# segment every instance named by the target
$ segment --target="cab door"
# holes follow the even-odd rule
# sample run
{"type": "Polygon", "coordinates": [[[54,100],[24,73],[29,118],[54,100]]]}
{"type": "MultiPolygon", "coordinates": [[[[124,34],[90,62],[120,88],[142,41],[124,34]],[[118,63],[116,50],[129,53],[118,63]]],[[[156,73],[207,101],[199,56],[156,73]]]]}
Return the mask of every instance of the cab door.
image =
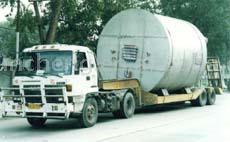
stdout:
{"type": "Polygon", "coordinates": [[[90,92],[94,92],[97,91],[97,82],[94,80],[97,80],[97,72],[95,72],[96,68],[95,70],[96,66],[94,65],[92,65],[91,57],[88,52],[80,51],[79,51],[75,53],[75,59],[74,72],[74,76],[75,88],[73,88],[73,91],[78,93],[79,94],[85,94],[90,92]]]}

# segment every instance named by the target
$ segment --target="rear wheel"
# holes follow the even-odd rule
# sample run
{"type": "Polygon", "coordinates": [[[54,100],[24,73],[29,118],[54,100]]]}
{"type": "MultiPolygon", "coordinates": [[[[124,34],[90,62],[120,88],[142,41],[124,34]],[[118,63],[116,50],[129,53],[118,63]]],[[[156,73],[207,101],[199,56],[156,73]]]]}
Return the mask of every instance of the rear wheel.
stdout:
{"type": "Polygon", "coordinates": [[[114,117],[119,118],[130,118],[134,115],[135,109],[135,101],[133,93],[129,92],[127,92],[124,97],[121,103],[120,108],[120,109],[114,112],[113,113],[114,117]]]}
{"type": "Polygon", "coordinates": [[[88,128],[94,126],[96,124],[98,117],[98,106],[97,101],[93,98],[88,98],[85,103],[83,110],[83,111],[80,117],[80,121],[81,127],[86,128],[88,128]]]}
{"type": "Polygon", "coordinates": [[[216,94],[214,90],[211,90],[213,91],[209,91],[211,92],[207,94],[207,105],[214,105],[216,101],[216,94]]]}
{"type": "Polygon", "coordinates": [[[42,128],[45,124],[47,120],[48,119],[42,118],[27,118],[28,123],[33,127],[36,128],[42,128]]]}
{"type": "Polygon", "coordinates": [[[192,105],[194,106],[198,106],[202,107],[206,105],[208,100],[207,92],[206,91],[202,91],[204,92],[195,100],[191,101],[192,105]]]}

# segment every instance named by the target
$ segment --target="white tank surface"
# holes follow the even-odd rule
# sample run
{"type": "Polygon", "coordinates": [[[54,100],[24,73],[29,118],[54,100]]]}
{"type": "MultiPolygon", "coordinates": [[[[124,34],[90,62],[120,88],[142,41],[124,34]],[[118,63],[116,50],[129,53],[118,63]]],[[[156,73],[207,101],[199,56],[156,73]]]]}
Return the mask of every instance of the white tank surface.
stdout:
{"type": "Polygon", "coordinates": [[[113,17],[104,28],[100,36],[97,51],[97,56],[98,66],[102,76],[103,80],[112,80],[137,79],[139,80],[144,91],[152,91],[160,89],[176,90],[192,86],[199,80],[205,69],[207,58],[207,40],[195,26],[188,22],[181,20],[150,13],[146,11],[138,9],[131,9],[122,12],[113,17]]]}

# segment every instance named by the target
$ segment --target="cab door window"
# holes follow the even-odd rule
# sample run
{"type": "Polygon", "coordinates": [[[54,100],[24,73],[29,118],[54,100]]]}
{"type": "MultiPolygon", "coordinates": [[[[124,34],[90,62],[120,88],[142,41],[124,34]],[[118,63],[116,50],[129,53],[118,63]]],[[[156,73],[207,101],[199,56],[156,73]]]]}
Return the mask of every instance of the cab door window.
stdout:
{"type": "Polygon", "coordinates": [[[88,63],[87,59],[86,54],[85,52],[77,52],[76,57],[77,55],[76,59],[77,57],[77,61],[75,67],[75,74],[79,74],[81,69],[87,69],[88,67],[88,63]]]}

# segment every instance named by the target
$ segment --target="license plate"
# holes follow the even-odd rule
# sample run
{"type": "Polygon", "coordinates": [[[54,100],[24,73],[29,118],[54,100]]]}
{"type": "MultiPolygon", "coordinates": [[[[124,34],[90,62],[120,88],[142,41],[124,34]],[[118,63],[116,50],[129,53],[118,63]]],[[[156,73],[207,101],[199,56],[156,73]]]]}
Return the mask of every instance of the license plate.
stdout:
{"type": "Polygon", "coordinates": [[[39,104],[28,104],[28,108],[31,109],[37,109],[35,110],[40,109],[41,109],[41,105],[39,104]]]}
{"type": "Polygon", "coordinates": [[[12,109],[14,110],[18,110],[18,111],[22,110],[22,106],[20,105],[12,105],[12,109]]]}
{"type": "Polygon", "coordinates": [[[18,110],[22,110],[22,106],[21,105],[17,105],[16,109],[18,110]]]}

